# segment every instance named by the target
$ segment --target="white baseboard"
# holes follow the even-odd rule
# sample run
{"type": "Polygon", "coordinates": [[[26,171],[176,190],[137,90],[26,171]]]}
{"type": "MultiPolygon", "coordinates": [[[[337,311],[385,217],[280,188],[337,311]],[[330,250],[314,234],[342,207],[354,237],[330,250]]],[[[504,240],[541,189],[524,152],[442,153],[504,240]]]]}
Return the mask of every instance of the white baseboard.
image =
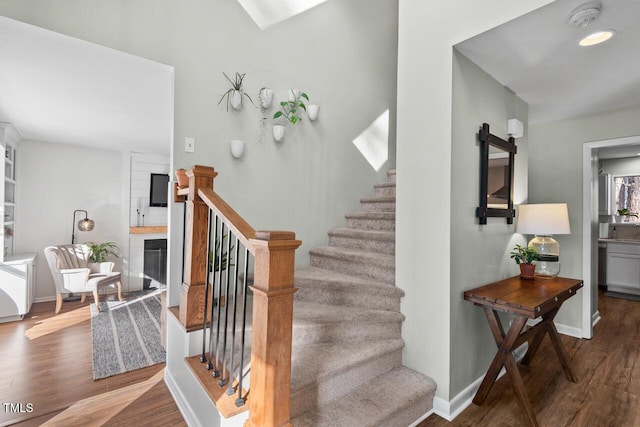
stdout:
{"type": "Polygon", "coordinates": [[[180,389],[173,378],[169,370],[165,368],[164,373],[165,373],[164,380],[171,394],[187,425],[191,427],[201,427],[201,425],[193,412],[191,407],[186,400],[180,389]]]}
{"type": "Polygon", "coordinates": [[[409,427],[417,427],[418,425],[432,414],[434,413],[434,409],[432,409],[411,424],[410,423],[409,427]]]}
{"type": "Polygon", "coordinates": [[[54,295],[55,296],[50,296],[38,297],[34,299],[34,303],[38,303],[45,302],[54,301],[56,300],[56,296],[54,295]]]}

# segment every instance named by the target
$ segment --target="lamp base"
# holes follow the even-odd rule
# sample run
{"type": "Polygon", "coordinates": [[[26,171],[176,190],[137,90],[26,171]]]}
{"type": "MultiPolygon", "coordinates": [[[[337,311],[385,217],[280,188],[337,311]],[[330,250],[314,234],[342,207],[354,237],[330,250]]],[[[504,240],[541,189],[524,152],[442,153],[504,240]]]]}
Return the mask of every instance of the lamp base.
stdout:
{"type": "Polygon", "coordinates": [[[67,297],[63,298],[63,301],[66,302],[72,302],[79,301],[81,300],[81,296],[77,294],[71,293],[69,293],[67,297]]]}
{"type": "Polygon", "coordinates": [[[528,244],[528,246],[533,248],[538,252],[536,264],[535,274],[538,276],[555,277],[560,273],[559,250],[559,243],[549,235],[536,235],[528,244]]]}

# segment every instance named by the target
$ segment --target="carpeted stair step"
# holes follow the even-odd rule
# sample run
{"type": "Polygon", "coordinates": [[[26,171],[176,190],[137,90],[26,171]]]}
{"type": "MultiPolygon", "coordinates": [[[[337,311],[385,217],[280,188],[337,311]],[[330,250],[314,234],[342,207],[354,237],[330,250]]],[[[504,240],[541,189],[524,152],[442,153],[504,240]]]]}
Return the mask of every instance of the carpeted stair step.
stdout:
{"type": "Polygon", "coordinates": [[[395,212],[396,208],[396,200],[395,196],[374,196],[370,197],[364,197],[360,199],[361,207],[363,211],[368,212],[395,212]]]}
{"type": "Polygon", "coordinates": [[[395,181],[386,182],[380,183],[374,185],[375,192],[375,196],[396,196],[396,185],[395,181]]]}
{"type": "MultiPolygon", "coordinates": [[[[305,412],[315,409],[319,406],[339,398],[384,373],[401,366],[402,350],[404,343],[402,339],[393,339],[389,340],[346,342],[337,344],[323,344],[294,347],[292,354],[292,367],[291,416],[295,417],[305,412]]],[[[293,424],[299,426],[303,424],[293,424]]]]}
{"type": "Polygon", "coordinates": [[[360,250],[326,246],[314,248],[309,251],[310,255],[311,266],[327,269],[341,273],[369,279],[391,285],[395,285],[395,256],[386,254],[364,252],[360,250]]]}
{"type": "Polygon", "coordinates": [[[396,182],[396,170],[395,169],[387,171],[387,175],[390,181],[391,180],[392,182],[396,182]]]}
{"type": "Polygon", "coordinates": [[[436,389],[435,381],[413,370],[403,366],[394,369],[377,377],[349,393],[348,395],[323,405],[316,409],[305,413],[291,420],[293,425],[298,426],[331,427],[374,427],[378,426],[393,427],[406,427],[412,424],[432,409],[432,404],[436,389]]]}
{"type": "Polygon", "coordinates": [[[405,316],[398,312],[353,307],[337,306],[300,301],[295,301],[294,305],[293,336],[293,347],[330,342],[348,342],[368,340],[383,340],[401,337],[401,326],[405,316]]]}
{"type": "Polygon", "coordinates": [[[394,286],[340,273],[330,270],[313,267],[296,268],[294,280],[295,286],[299,289],[295,296],[296,301],[305,301],[336,305],[367,308],[392,311],[400,311],[400,299],[405,295],[402,290],[394,286]]]}
{"type": "Polygon", "coordinates": [[[360,211],[356,212],[352,212],[345,215],[346,225],[349,228],[386,231],[395,231],[395,212],[367,212],[360,211]]]}
{"type": "Polygon", "coordinates": [[[341,247],[364,250],[368,251],[393,255],[395,254],[395,232],[389,231],[368,230],[348,228],[336,228],[329,231],[329,246],[341,247]]]}

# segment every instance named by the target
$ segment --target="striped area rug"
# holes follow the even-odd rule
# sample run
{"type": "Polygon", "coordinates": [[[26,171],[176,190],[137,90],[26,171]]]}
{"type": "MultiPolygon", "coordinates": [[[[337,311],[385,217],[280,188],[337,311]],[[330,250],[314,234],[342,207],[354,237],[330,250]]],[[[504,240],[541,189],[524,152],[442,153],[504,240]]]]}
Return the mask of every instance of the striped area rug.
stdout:
{"type": "Polygon", "coordinates": [[[161,310],[160,291],[156,291],[128,301],[100,301],[101,312],[97,312],[94,302],[91,306],[91,321],[93,352],[93,376],[94,380],[145,367],[160,363],[165,362],[165,352],[161,345],[160,330],[160,318],[161,310]]]}

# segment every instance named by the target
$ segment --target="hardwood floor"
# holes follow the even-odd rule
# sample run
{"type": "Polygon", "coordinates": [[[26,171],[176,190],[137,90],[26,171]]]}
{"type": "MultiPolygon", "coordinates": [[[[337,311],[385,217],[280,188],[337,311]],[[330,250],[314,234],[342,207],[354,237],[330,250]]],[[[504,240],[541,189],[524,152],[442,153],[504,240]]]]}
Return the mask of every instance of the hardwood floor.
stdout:
{"type": "Polygon", "coordinates": [[[163,380],[164,363],[94,381],[92,377],[92,353],[89,297],[84,305],[79,302],[64,303],[59,315],[54,315],[55,302],[34,304],[29,315],[21,322],[0,323],[0,426],[12,425],[27,426],[49,425],[54,426],[122,426],[129,425],[182,426],[186,425],[163,380]],[[12,412],[5,403],[22,404],[22,408],[13,407],[12,412]],[[32,411],[28,410],[27,404],[31,404],[32,411]]]}
{"type": "MultiPolygon", "coordinates": [[[[590,340],[579,339],[562,336],[562,341],[568,353],[579,382],[575,384],[566,380],[561,366],[547,337],[529,368],[519,365],[528,395],[541,427],[584,426],[594,427],[605,426],[640,426],[640,302],[607,297],[600,291],[598,304],[602,320],[594,327],[594,337],[590,340]]],[[[503,376],[494,386],[483,406],[471,405],[451,423],[433,414],[421,423],[418,427],[445,426],[525,426],[523,414],[518,404],[507,376],[503,376]]]]}

